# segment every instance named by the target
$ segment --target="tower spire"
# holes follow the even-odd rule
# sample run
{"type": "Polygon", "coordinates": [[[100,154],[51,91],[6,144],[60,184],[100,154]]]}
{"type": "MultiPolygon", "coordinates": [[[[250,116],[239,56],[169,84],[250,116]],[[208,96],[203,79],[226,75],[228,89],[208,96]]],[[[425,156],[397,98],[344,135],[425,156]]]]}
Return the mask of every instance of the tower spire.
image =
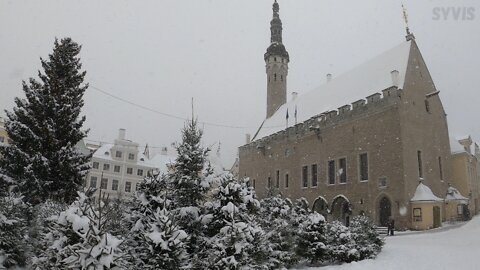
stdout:
{"type": "Polygon", "coordinates": [[[280,106],[286,103],[286,88],[288,71],[289,55],[282,41],[282,33],[283,29],[281,20],[279,14],[280,7],[276,0],[275,0],[272,7],[273,15],[270,25],[271,34],[270,45],[264,55],[264,59],[266,64],[267,82],[267,112],[266,117],[269,118],[275,113],[280,106]]]}
{"type": "Polygon", "coordinates": [[[402,2],[402,4],[403,16],[406,28],[406,41],[415,40],[414,34],[410,32],[408,20],[408,16],[407,11],[405,7],[402,2]]]}

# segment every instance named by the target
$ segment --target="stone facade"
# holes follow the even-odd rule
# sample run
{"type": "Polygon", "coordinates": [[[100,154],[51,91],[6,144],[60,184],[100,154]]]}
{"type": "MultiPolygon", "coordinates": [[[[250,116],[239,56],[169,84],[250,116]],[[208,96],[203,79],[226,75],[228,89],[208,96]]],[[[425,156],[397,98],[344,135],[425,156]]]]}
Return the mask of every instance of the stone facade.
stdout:
{"type": "Polygon", "coordinates": [[[9,138],[7,133],[5,129],[5,122],[3,118],[1,116],[0,118],[0,143],[7,144],[9,143],[9,138]]]}
{"type": "MultiPolygon", "coordinates": [[[[239,176],[249,177],[259,197],[265,197],[270,189],[277,189],[283,196],[295,199],[303,197],[307,199],[311,208],[326,215],[328,219],[337,219],[348,223],[351,215],[365,214],[374,219],[377,224],[385,225],[390,217],[395,219],[396,228],[412,228],[413,215],[411,201],[419,181],[430,187],[434,194],[443,198],[447,190],[447,180],[451,178],[450,161],[450,150],[446,115],[439,96],[425,63],[414,39],[408,41],[409,46],[404,73],[404,82],[400,86],[396,80],[399,71],[385,70],[385,74],[392,72],[392,86],[384,89],[370,89],[372,94],[364,99],[339,107],[337,111],[327,111],[312,115],[310,119],[265,137],[254,138],[252,142],[239,148],[239,176]]],[[[318,100],[319,104],[326,101],[318,100]]]]}

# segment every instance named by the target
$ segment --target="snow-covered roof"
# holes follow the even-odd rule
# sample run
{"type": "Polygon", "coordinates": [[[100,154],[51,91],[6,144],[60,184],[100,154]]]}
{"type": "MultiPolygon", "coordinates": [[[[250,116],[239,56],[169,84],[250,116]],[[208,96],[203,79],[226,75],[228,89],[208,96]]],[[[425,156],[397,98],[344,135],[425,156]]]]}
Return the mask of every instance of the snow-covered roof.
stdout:
{"type": "MultiPolygon", "coordinates": [[[[114,161],[113,157],[112,159],[112,154],[113,154],[111,150],[114,145],[115,144],[104,144],[101,146],[95,151],[93,155],[93,159],[97,158],[110,161],[114,161]]],[[[141,152],[137,152],[137,156],[138,155],[136,163],[132,163],[141,166],[156,168],[158,168],[149,163],[149,159],[141,152]]]]}
{"type": "Polygon", "coordinates": [[[427,201],[433,202],[438,201],[442,201],[444,200],[434,195],[430,188],[422,183],[419,183],[419,184],[416,189],[415,193],[411,200],[412,202],[427,201]]]}
{"type": "Polygon", "coordinates": [[[469,199],[461,195],[461,193],[455,188],[451,186],[447,189],[447,194],[445,198],[445,201],[459,201],[463,203],[468,203],[468,201],[469,199]]]}
{"type": "Polygon", "coordinates": [[[314,116],[330,110],[335,110],[345,105],[359,100],[393,86],[397,86],[403,88],[411,46],[411,41],[406,41],[389,50],[367,62],[335,78],[315,89],[290,101],[283,105],[269,118],[264,121],[253,140],[257,140],[285,129],[287,109],[289,113],[289,125],[294,122],[295,109],[297,112],[297,122],[300,123],[305,121],[314,116]],[[391,72],[395,70],[399,71],[396,83],[393,82],[391,72]]]}

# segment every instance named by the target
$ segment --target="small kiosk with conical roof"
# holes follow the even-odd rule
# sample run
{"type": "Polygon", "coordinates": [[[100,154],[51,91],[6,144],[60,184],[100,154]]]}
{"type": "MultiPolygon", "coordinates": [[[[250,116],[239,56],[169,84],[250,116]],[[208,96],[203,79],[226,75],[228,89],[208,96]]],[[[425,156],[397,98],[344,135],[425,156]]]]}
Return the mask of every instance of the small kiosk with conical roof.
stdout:
{"type": "Polygon", "coordinates": [[[442,208],[444,200],[434,195],[431,189],[420,181],[419,185],[417,187],[414,196],[410,199],[411,204],[412,222],[412,229],[419,230],[425,230],[440,227],[442,219],[442,208]]]}

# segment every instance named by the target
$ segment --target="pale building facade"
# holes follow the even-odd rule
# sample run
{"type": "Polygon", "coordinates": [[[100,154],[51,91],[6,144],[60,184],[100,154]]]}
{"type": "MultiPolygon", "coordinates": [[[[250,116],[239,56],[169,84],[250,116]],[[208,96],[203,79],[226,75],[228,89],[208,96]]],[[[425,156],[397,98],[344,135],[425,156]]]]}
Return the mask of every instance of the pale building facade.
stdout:
{"type": "Polygon", "coordinates": [[[466,197],[469,199],[468,208],[471,216],[477,214],[480,210],[480,185],[479,168],[478,168],[480,152],[478,145],[472,141],[471,136],[459,139],[451,139],[452,157],[452,179],[451,184],[459,191],[461,195],[466,197]]]}
{"type": "MultiPolygon", "coordinates": [[[[307,199],[312,209],[325,215],[329,219],[338,219],[348,224],[351,215],[364,214],[370,216],[378,225],[386,225],[390,217],[394,219],[397,228],[415,228],[412,204],[412,199],[420,182],[427,187],[438,197],[443,198],[448,190],[447,181],[451,179],[449,138],[446,116],[440,97],[427,68],[413,35],[407,31],[407,40],[358,67],[336,78],[328,74],[326,83],[318,88],[297,97],[280,105],[268,100],[283,100],[283,92],[280,98],[269,97],[286,89],[286,72],[283,84],[274,90],[267,84],[267,117],[258,129],[251,142],[239,148],[239,176],[249,178],[259,197],[265,197],[270,189],[277,189],[283,196],[295,199],[303,197],[307,199]]],[[[272,59],[285,59],[284,50],[270,51],[271,45],[266,53],[267,80],[271,80],[269,69],[272,59]]],[[[278,38],[273,38],[277,24],[272,23],[278,18],[278,4],[274,3],[274,18],[271,25],[272,44],[279,43],[278,38]]],[[[423,215],[434,216],[434,206],[423,211],[423,215]]],[[[284,70],[285,63],[277,63],[277,70],[284,70]]]]}
{"type": "Polygon", "coordinates": [[[91,169],[87,176],[85,186],[87,188],[97,188],[97,197],[100,190],[111,198],[116,198],[120,199],[131,196],[137,189],[139,184],[148,174],[155,173],[166,173],[168,169],[168,164],[174,161],[173,157],[169,156],[166,149],[154,157],[150,158],[147,150],[146,152],[139,148],[139,144],[126,139],[125,136],[126,130],[120,129],[118,138],[114,140],[114,144],[105,144],[101,146],[94,152],[91,162],[91,169]]]}

